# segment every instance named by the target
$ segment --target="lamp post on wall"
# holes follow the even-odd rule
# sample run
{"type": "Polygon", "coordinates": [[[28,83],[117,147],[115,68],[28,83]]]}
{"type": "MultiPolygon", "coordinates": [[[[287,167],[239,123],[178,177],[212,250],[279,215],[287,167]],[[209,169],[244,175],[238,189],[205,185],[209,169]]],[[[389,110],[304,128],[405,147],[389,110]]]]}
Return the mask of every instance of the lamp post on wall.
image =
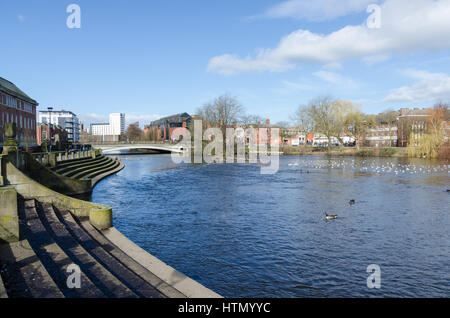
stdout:
{"type": "Polygon", "coordinates": [[[51,153],[52,149],[52,131],[51,133],[52,126],[52,122],[51,124],[52,119],[51,115],[52,113],[53,107],[48,107],[49,117],[49,142],[50,144],[49,149],[51,153]]]}

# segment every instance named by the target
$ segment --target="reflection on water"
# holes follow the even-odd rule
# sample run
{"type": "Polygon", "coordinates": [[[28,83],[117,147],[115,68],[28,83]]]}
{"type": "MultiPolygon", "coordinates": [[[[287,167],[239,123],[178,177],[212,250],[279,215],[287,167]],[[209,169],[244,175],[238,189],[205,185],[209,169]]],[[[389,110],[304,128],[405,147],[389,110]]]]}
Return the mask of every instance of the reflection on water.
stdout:
{"type": "Polygon", "coordinates": [[[445,191],[450,185],[449,163],[445,161],[404,160],[387,158],[331,158],[315,156],[292,156],[280,158],[280,171],[274,175],[260,175],[260,166],[237,164],[178,166],[172,163],[168,155],[121,157],[126,165],[124,170],[100,182],[93,191],[92,201],[113,206],[115,226],[132,240],[152,254],[222,295],[229,297],[357,297],[377,296],[440,297],[450,295],[450,279],[448,265],[450,261],[450,217],[449,212],[450,194],[445,191]],[[381,265],[382,279],[381,290],[368,289],[366,267],[371,264],[381,265]],[[325,221],[325,212],[339,215],[335,221],[325,221]],[[349,206],[349,199],[356,199],[356,205],[349,206]]]}

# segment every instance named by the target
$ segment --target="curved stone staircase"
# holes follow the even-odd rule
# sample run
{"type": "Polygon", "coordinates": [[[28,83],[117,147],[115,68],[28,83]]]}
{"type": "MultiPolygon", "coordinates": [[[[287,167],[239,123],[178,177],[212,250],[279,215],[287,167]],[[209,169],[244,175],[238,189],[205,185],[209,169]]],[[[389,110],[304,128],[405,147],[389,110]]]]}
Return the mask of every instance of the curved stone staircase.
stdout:
{"type": "MultiPolygon", "coordinates": [[[[0,258],[2,265],[0,271],[4,286],[3,293],[10,297],[17,297],[60,298],[64,297],[101,298],[110,298],[123,297],[132,298],[143,297],[147,298],[186,297],[185,295],[162,280],[113,243],[86,220],[76,218],[68,211],[61,211],[47,203],[41,203],[35,200],[25,200],[19,196],[18,207],[21,227],[25,237],[19,242],[0,245],[0,258]],[[81,270],[80,276],[81,284],[80,288],[69,288],[67,282],[69,275],[66,268],[72,264],[77,264],[81,270]]],[[[0,298],[2,294],[2,285],[0,280],[0,298]]]]}
{"type": "Polygon", "coordinates": [[[76,179],[92,179],[92,186],[94,186],[98,181],[107,176],[122,169],[124,165],[121,161],[108,157],[102,155],[95,158],[87,158],[75,159],[67,160],[59,162],[55,167],[51,168],[54,172],[64,176],[76,179]]]}

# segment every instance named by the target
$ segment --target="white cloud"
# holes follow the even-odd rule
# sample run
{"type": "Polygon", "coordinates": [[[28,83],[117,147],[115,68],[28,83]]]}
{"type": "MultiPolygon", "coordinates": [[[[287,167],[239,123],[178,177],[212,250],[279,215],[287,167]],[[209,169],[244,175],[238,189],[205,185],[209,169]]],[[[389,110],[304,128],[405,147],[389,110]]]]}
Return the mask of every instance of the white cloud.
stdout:
{"type": "Polygon", "coordinates": [[[125,117],[127,125],[132,123],[139,122],[140,127],[143,127],[153,121],[158,119],[162,117],[162,116],[155,114],[142,114],[130,113],[126,113],[125,117]]]}
{"type": "Polygon", "coordinates": [[[317,63],[321,64],[340,63],[347,60],[361,60],[369,64],[387,60],[393,55],[419,51],[433,51],[450,49],[450,0],[438,0],[434,1],[426,0],[386,0],[381,6],[381,29],[370,29],[364,24],[353,26],[348,26],[326,35],[311,32],[307,30],[300,29],[282,38],[276,48],[266,49],[260,49],[255,57],[241,58],[232,54],[226,54],[212,58],[208,66],[208,71],[215,72],[225,75],[230,75],[242,72],[283,71],[294,68],[298,63],[317,63]]]}
{"type": "Polygon", "coordinates": [[[278,61],[270,58],[264,51],[260,51],[257,55],[257,58],[253,59],[249,57],[242,59],[235,55],[226,54],[212,58],[209,62],[207,70],[211,72],[215,71],[223,75],[231,75],[242,72],[259,72],[266,71],[279,72],[294,68],[296,64],[286,63],[283,61],[278,61]]]}
{"type": "Polygon", "coordinates": [[[341,70],[343,67],[341,63],[336,62],[332,62],[332,63],[325,64],[323,67],[323,69],[332,71],[335,70],[341,70]]]}
{"type": "Polygon", "coordinates": [[[360,86],[360,84],[355,81],[351,79],[334,72],[325,71],[321,70],[314,73],[312,74],[315,76],[327,82],[336,86],[339,86],[352,89],[356,88],[360,86]]]}
{"type": "Polygon", "coordinates": [[[431,103],[441,100],[450,100],[450,76],[443,73],[431,73],[426,71],[409,69],[402,72],[411,78],[418,80],[419,81],[409,86],[405,86],[394,89],[382,100],[385,102],[408,102],[431,103]]]}
{"type": "Polygon", "coordinates": [[[310,21],[321,21],[330,20],[353,13],[365,10],[369,4],[375,3],[379,0],[317,0],[313,1],[309,0],[288,0],[269,8],[263,15],[263,17],[272,18],[286,18],[284,17],[310,21]]]}
{"type": "Polygon", "coordinates": [[[17,18],[19,21],[19,22],[23,23],[25,20],[24,16],[20,14],[17,16],[17,18]]]}

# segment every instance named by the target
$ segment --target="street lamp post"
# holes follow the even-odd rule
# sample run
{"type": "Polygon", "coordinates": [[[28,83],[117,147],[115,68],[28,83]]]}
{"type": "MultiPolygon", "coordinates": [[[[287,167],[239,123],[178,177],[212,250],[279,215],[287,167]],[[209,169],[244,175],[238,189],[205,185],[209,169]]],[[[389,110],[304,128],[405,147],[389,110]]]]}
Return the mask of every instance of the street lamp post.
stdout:
{"type": "Polygon", "coordinates": [[[51,115],[52,113],[53,107],[48,107],[49,117],[49,141],[50,145],[49,148],[51,153],[52,151],[52,131],[51,133],[52,126],[52,122],[51,124],[52,119],[51,115]]]}

